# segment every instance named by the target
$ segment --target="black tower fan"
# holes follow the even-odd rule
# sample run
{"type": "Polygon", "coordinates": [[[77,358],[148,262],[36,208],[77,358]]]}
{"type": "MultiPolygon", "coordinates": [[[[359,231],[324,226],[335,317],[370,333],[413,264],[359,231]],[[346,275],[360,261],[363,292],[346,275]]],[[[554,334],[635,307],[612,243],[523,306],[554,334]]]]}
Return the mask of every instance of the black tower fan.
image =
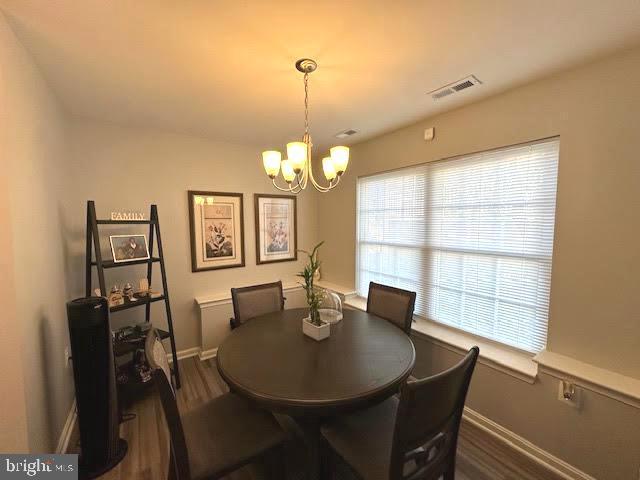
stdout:
{"type": "Polygon", "coordinates": [[[107,298],[102,297],[88,297],[70,301],[66,304],[70,337],[81,445],[81,453],[79,463],[79,473],[81,479],[95,478],[117,465],[125,456],[127,449],[127,443],[119,437],[119,421],[115,375],[115,368],[107,298]]]}

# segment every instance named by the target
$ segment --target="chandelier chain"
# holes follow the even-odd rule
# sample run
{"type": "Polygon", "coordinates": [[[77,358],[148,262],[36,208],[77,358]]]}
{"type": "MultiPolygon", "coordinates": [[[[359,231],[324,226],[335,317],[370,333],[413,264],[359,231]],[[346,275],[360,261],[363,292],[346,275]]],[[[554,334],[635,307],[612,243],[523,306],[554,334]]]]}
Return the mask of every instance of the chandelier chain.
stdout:
{"type": "Polygon", "coordinates": [[[304,101],[305,107],[305,139],[307,135],[308,137],[309,131],[309,125],[308,104],[308,73],[304,73],[304,83],[305,97],[304,101]]]}

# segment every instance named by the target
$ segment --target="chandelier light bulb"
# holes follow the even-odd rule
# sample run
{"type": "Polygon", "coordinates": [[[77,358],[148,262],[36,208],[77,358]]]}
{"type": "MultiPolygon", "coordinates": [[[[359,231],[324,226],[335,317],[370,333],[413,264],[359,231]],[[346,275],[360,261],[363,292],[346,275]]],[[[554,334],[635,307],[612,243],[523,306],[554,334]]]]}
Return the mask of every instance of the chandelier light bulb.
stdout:
{"type": "Polygon", "coordinates": [[[291,160],[287,159],[283,160],[282,160],[281,164],[282,174],[284,178],[287,183],[291,183],[294,179],[296,175],[291,160]]]}
{"type": "Polygon", "coordinates": [[[348,164],[349,158],[349,148],[345,146],[336,146],[330,149],[330,153],[333,164],[337,174],[342,175],[346,170],[348,164]]]}
{"type": "Polygon", "coordinates": [[[326,157],[322,159],[323,171],[326,179],[330,182],[336,178],[337,174],[331,157],[326,157]]]}
{"type": "Polygon", "coordinates": [[[280,171],[281,157],[281,153],[278,151],[265,151],[262,153],[263,161],[263,165],[266,173],[271,179],[275,179],[280,171]]]}
{"type": "Polygon", "coordinates": [[[307,158],[307,144],[303,142],[291,142],[287,144],[287,158],[291,161],[293,169],[296,174],[300,173],[304,169],[307,158]]]}

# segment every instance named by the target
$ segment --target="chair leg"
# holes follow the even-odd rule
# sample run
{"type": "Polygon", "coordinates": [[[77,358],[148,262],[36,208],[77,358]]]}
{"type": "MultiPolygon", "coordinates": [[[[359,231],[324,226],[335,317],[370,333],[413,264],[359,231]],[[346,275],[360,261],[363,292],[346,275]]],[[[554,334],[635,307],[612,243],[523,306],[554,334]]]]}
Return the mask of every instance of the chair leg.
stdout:
{"type": "Polygon", "coordinates": [[[447,468],[443,476],[443,480],[455,480],[455,471],[456,457],[454,453],[447,462],[447,468]]]}
{"type": "Polygon", "coordinates": [[[287,479],[286,456],[285,447],[283,443],[281,445],[271,450],[267,456],[267,463],[269,466],[269,473],[270,477],[274,480],[283,480],[287,479]]]}
{"type": "Polygon", "coordinates": [[[321,439],[319,443],[319,459],[320,479],[325,480],[333,480],[333,472],[331,460],[331,454],[330,447],[324,439],[321,439]]]}
{"type": "Polygon", "coordinates": [[[168,467],[168,472],[167,479],[170,480],[177,480],[176,469],[176,468],[172,451],[170,450],[169,454],[170,458],[169,464],[168,467]]]}

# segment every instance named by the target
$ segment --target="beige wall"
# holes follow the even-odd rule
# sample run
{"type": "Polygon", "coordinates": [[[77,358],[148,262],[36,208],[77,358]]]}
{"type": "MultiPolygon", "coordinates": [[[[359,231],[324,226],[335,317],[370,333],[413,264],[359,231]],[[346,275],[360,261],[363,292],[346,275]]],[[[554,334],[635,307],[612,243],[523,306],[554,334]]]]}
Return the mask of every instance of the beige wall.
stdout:
{"type": "MultiPolygon", "coordinates": [[[[536,82],[474,104],[452,111],[353,146],[351,166],[340,188],[319,202],[319,228],[325,239],[323,278],[331,282],[353,287],[355,264],[355,189],[357,176],[560,134],[560,154],[548,348],[579,360],[640,379],[640,302],[638,273],[640,269],[640,175],[638,121],[640,96],[636,90],[625,86],[640,84],[640,48],[610,58],[536,82]],[[423,141],[423,128],[436,127],[435,141],[423,141]]],[[[628,424],[640,425],[640,411],[589,394],[584,412],[559,411],[547,378],[530,387],[498,373],[481,371],[474,381],[470,404],[479,412],[600,478],[636,478],[640,456],[637,448],[630,448],[606,458],[611,446],[638,445],[640,439],[629,431],[628,424]]],[[[444,356],[436,347],[430,347],[420,359],[423,370],[428,370],[426,363],[442,363],[444,356]]]]}
{"type": "MultiPolygon", "coordinates": [[[[256,266],[255,251],[253,193],[275,193],[269,180],[263,172],[259,148],[209,141],[195,137],[119,127],[76,119],[70,126],[69,140],[71,151],[73,191],[73,200],[65,211],[64,220],[67,237],[67,255],[66,262],[73,274],[73,295],[84,295],[84,242],[86,200],[95,199],[98,217],[107,218],[111,210],[125,209],[142,210],[147,215],[151,202],[158,206],[177,346],[179,350],[201,346],[199,312],[194,300],[198,296],[227,292],[231,287],[291,278],[302,268],[303,260],[256,266]],[[193,273],[191,269],[187,199],[187,190],[202,190],[226,192],[240,192],[244,195],[245,267],[193,273]]],[[[318,197],[310,191],[298,197],[298,248],[309,248],[317,239],[316,209],[318,197]]],[[[146,275],[144,268],[132,267],[107,271],[107,284],[135,280],[146,275]]],[[[142,319],[142,312],[129,311],[113,314],[114,326],[142,319]]],[[[157,303],[152,310],[153,319],[163,326],[165,319],[162,303],[157,303]]],[[[105,235],[101,240],[104,252],[110,257],[108,238],[109,230],[104,229],[105,235]]],[[[131,232],[118,227],[110,231],[114,233],[131,232]]],[[[159,280],[159,268],[153,272],[159,280]]],[[[147,229],[137,229],[142,233],[147,233],[147,229]]]]}
{"type": "MultiPolygon", "coordinates": [[[[6,173],[0,176],[0,216],[2,220],[0,228],[0,251],[6,253],[0,256],[0,303],[2,310],[0,317],[0,366],[5,385],[9,386],[0,397],[0,452],[19,452],[28,450],[28,443],[24,381],[24,373],[22,361],[22,330],[18,321],[15,289],[13,247],[10,204],[9,177],[6,173]]],[[[16,55],[20,48],[0,13],[0,90],[0,164],[5,172],[9,161],[7,154],[13,141],[7,127],[11,115],[7,108],[10,96],[14,93],[15,86],[13,72],[17,62],[16,55]]]]}
{"type": "MultiPolygon", "coordinates": [[[[24,395],[22,403],[26,402],[28,433],[28,448],[35,452],[53,451],[72,403],[71,370],[64,365],[64,349],[68,342],[65,307],[67,297],[63,246],[59,215],[65,196],[65,161],[63,121],[57,104],[37,69],[0,15],[0,61],[2,68],[2,96],[0,100],[3,110],[1,125],[3,182],[8,179],[8,204],[4,204],[6,232],[4,255],[12,255],[16,308],[14,314],[3,306],[3,324],[13,319],[14,325],[2,329],[3,342],[10,345],[8,351],[1,347],[2,353],[13,357],[13,361],[3,360],[1,364],[4,385],[2,397],[4,403],[13,395],[24,395]],[[12,376],[22,373],[24,383],[18,379],[11,383],[12,376]],[[14,357],[16,350],[22,350],[21,361],[14,357]]],[[[8,415],[19,431],[22,427],[22,406],[2,408],[1,416],[8,415]]],[[[15,449],[25,451],[20,432],[16,432],[15,449]]]]}
{"type": "MultiPolygon", "coordinates": [[[[24,386],[25,382],[22,358],[22,334],[20,325],[18,321],[14,277],[14,260],[12,255],[1,255],[0,260],[0,305],[2,305],[2,314],[0,318],[0,365],[2,365],[2,376],[5,383],[4,393],[0,397],[0,452],[24,452],[28,450],[27,417],[24,386]]],[[[8,183],[6,175],[1,175],[0,180],[0,216],[3,220],[0,235],[0,252],[12,252],[13,248],[10,223],[6,220],[10,218],[8,183]]],[[[5,144],[5,136],[0,133],[0,152],[5,144]]],[[[0,25],[0,38],[3,38],[2,25],[0,25]]],[[[6,118],[3,111],[2,121],[6,118]]]]}

